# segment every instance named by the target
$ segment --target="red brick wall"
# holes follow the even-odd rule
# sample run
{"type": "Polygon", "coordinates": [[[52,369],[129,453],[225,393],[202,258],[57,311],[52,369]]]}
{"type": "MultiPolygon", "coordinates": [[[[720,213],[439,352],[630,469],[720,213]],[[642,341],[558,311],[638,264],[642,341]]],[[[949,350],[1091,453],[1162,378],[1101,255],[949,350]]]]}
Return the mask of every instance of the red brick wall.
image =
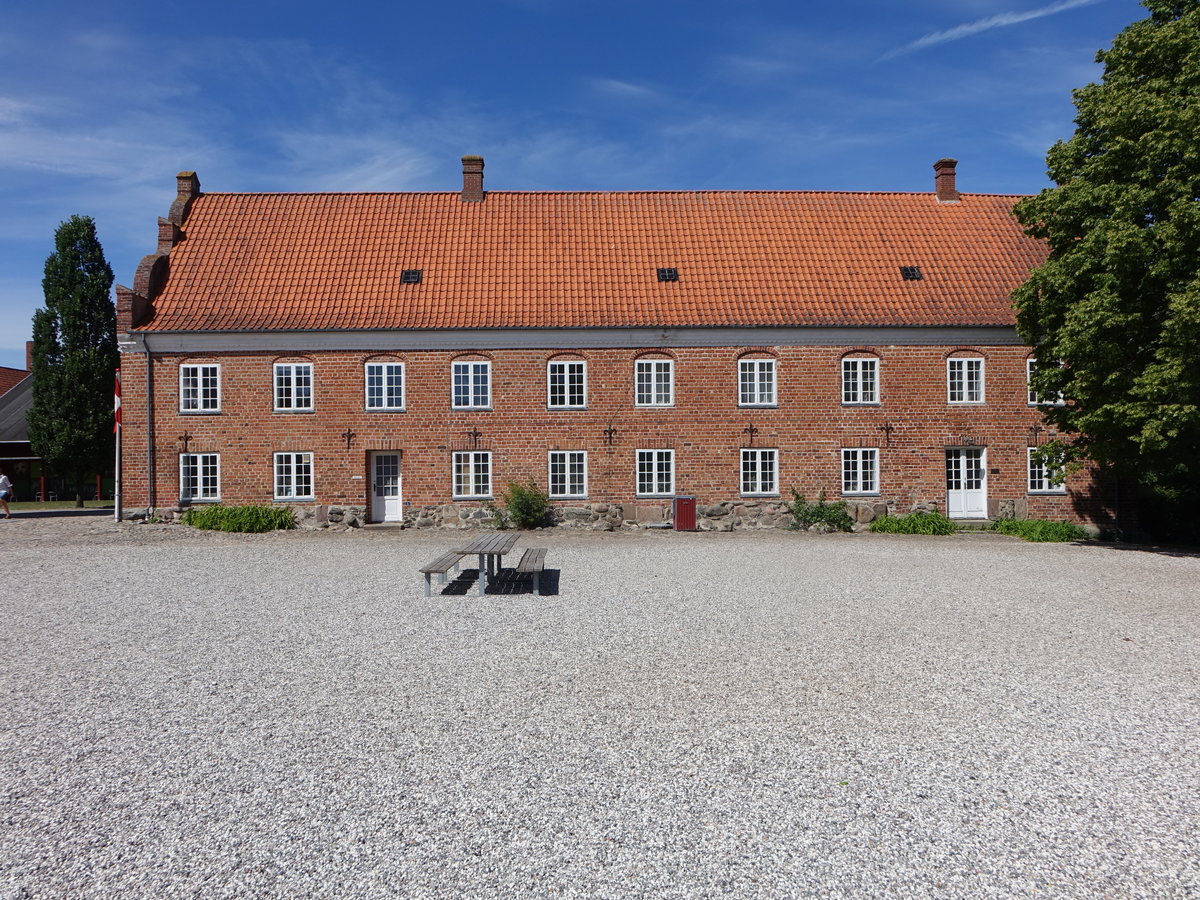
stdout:
{"type": "Polygon", "coordinates": [[[840,448],[879,447],[881,496],[905,512],[913,503],[933,501],[945,509],[944,447],[970,442],[987,448],[988,500],[1014,499],[1032,516],[1076,519],[1106,524],[1109,489],[1095,483],[1091,472],[1072,477],[1066,497],[1027,494],[1026,451],[1039,411],[1028,406],[1024,347],[825,347],[679,348],[665,353],[675,360],[675,406],[667,409],[634,407],[634,359],[665,354],[656,350],[527,351],[366,353],[155,355],[154,426],[156,497],[147,497],[145,357],[129,354],[123,363],[123,506],[173,506],[178,499],[178,455],[186,432],[190,452],[221,452],[222,500],[227,503],[271,502],[273,451],[313,451],[317,503],[367,506],[369,450],[401,449],[404,500],[414,505],[451,502],[451,452],[473,447],[468,431],[479,430],[478,449],[492,451],[493,485],[497,493],[510,478],[547,483],[547,450],[588,450],[589,501],[627,503],[635,499],[635,451],[640,448],[674,448],[677,491],[709,504],[739,497],[740,448],[747,445],[749,424],[758,429],[752,445],[778,448],[780,493],[787,499],[793,486],[812,499],[823,489],[831,500],[840,497],[840,448]],[[222,411],[218,416],[179,413],[179,364],[213,362],[221,364],[222,411]],[[406,412],[364,411],[364,361],[377,356],[405,362],[406,412]],[[273,361],[307,359],[314,364],[314,413],[273,413],[273,361]],[[588,409],[546,409],[546,361],[562,355],[588,360],[588,409]],[[452,410],[450,360],[467,357],[492,359],[492,411],[452,410]],[[776,357],[778,408],[738,408],[737,360],[745,354],[776,357]],[[879,357],[881,403],[876,406],[842,406],[840,359],[850,350],[879,357]],[[985,404],[958,406],[946,403],[946,357],[957,354],[985,357],[985,404]],[[617,431],[610,447],[604,431],[610,425],[617,431]],[[342,433],[355,433],[348,449],[342,433]]]}

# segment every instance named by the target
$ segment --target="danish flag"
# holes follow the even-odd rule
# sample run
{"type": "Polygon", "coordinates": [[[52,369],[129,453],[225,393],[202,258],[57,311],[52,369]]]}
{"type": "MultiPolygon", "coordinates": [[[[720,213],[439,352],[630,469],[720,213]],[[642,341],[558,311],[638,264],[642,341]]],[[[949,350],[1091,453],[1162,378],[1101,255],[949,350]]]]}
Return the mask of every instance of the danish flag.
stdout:
{"type": "Polygon", "coordinates": [[[117,432],[121,424],[121,388],[120,371],[118,367],[115,373],[114,394],[114,433],[117,432]]]}

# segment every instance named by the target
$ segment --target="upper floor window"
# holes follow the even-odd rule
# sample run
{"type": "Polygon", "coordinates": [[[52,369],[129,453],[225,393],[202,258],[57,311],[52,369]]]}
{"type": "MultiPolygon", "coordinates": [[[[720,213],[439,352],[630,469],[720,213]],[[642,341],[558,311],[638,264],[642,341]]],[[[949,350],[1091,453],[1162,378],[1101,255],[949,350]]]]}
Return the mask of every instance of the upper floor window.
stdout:
{"type": "MultiPolygon", "coordinates": [[[[1034,375],[1038,368],[1038,361],[1032,357],[1027,360],[1027,375],[1028,405],[1064,405],[1064,399],[1061,393],[1052,398],[1043,398],[1035,392],[1032,383],[1034,375]]],[[[1061,363],[1053,363],[1054,367],[1061,367],[1061,363]]]]}
{"type": "Polygon", "coordinates": [[[567,360],[548,362],[548,408],[584,408],[586,404],[586,365],[585,361],[567,360]]]}
{"type": "Polygon", "coordinates": [[[274,410],[279,411],[313,411],[313,367],[311,363],[275,363],[274,368],[274,410]]]}
{"type": "Polygon", "coordinates": [[[491,407],[490,383],[491,362],[487,361],[463,361],[452,363],[452,407],[459,409],[485,409],[491,407]]]}
{"type": "Polygon", "coordinates": [[[879,492],[878,467],[878,450],[873,448],[844,448],[842,452],[842,494],[875,494],[879,492]]]}
{"type": "Polygon", "coordinates": [[[180,366],[180,412],[220,412],[220,367],[215,364],[190,364],[180,366]]]}
{"type": "Polygon", "coordinates": [[[651,359],[653,360],[636,360],[635,365],[635,404],[639,406],[673,406],[673,360],[651,359]]]}
{"type": "Polygon", "coordinates": [[[399,362],[371,362],[365,364],[365,377],[366,409],[371,410],[403,410],[405,406],[404,364],[399,362]]]}
{"type": "Polygon", "coordinates": [[[452,493],[454,498],[490,498],[492,494],[491,453],[486,451],[453,452],[453,476],[452,493]]]}
{"type": "Polygon", "coordinates": [[[947,361],[947,386],[949,403],[984,403],[984,362],[982,358],[952,358],[947,361]]]}
{"type": "Polygon", "coordinates": [[[674,492],[674,450],[637,450],[637,496],[671,496],[674,492]]]}
{"type": "Polygon", "coordinates": [[[283,452],[274,454],[274,499],[279,500],[313,499],[314,495],[313,464],[313,454],[309,452],[283,452]]]}
{"type": "Polygon", "coordinates": [[[776,384],[776,361],[771,358],[739,359],[739,406],[773,406],[777,405],[776,384]]]}
{"type": "Polygon", "coordinates": [[[184,501],[220,501],[220,461],[219,454],[196,454],[189,453],[180,455],[180,499],[184,501]]]}
{"type": "Polygon", "coordinates": [[[550,451],[548,462],[548,472],[549,496],[553,498],[582,498],[587,496],[587,451],[550,451]]]}
{"type": "Polygon", "coordinates": [[[842,404],[879,404],[878,371],[878,360],[874,358],[843,358],[842,363],[842,404]]]}
{"type": "Polygon", "coordinates": [[[743,448],[741,452],[741,494],[746,495],[778,495],[777,460],[777,450],[771,449],[743,448]]]}
{"type": "Polygon", "coordinates": [[[1037,448],[1029,447],[1027,451],[1028,471],[1028,492],[1033,493],[1051,493],[1062,494],[1066,492],[1065,480],[1061,468],[1047,464],[1038,454],[1037,448]]]}

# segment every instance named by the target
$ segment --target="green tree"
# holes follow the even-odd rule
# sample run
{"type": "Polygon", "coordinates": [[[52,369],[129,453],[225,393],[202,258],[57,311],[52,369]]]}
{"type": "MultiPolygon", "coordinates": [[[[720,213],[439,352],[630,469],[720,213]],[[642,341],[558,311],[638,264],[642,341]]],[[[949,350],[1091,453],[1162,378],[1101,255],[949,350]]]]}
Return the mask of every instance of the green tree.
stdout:
{"type": "Polygon", "coordinates": [[[1068,438],[1054,448],[1070,459],[1091,458],[1167,493],[1196,492],[1200,467],[1200,120],[1200,0],[1142,0],[1151,16],[1128,26],[1096,60],[1104,65],[1103,80],[1074,91],[1077,130],[1069,140],[1056,143],[1047,154],[1048,173],[1057,186],[1017,203],[1015,214],[1030,234],[1049,244],[1049,258],[1015,294],[1019,332],[1042,362],[1032,386],[1044,398],[1062,394],[1065,404],[1045,407],[1045,418],[1068,438]]]}
{"type": "Polygon", "coordinates": [[[96,236],[95,223],[90,217],[74,216],[60,225],[55,234],[55,252],[46,259],[43,282],[45,307],[36,311],[33,318],[33,404],[26,418],[32,450],[44,459],[50,470],[64,477],[76,490],[76,506],[82,506],[82,486],[86,478],[104,470],[113,457],[113,395],[114,373],[118,363],[114,306],[110,294],[113,276],[96,236]]]}

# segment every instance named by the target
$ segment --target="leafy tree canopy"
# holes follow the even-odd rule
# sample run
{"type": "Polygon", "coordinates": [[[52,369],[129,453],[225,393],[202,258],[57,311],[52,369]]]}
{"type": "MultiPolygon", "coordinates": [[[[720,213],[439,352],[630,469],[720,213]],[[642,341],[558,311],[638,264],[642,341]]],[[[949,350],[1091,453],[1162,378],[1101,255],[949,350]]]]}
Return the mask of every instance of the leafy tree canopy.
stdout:
{"type": "Polygon", "coordinates": [[[1057,186],[1018,203],[1015,214],[1030,234],[1048,242],[1050,257],[1015,294],[1019,331],[1041,361],[1062,361],[1064,366],[1040,365],[1033,386],[1041,396],[1063,395],[1066,404],[1046,408],[1046,419],[1074,441],[1067,454],[1110,464],[1151,484],[1195,489],[1200,455],[1200,0],[1143,0],[1151,15],[1127,28],[1096,59],[1104,65],[1103,81],[1074,91],[1077,130],[1069,140],[1057,143],[1047,152],[1048,173],[1057,186]]]}
{"type": "Polygon", "coordinates": [[[55,252],[46,259],[43,282],[45,307],[36,311],[33,320],[33,404],[26,418],[32,447],[47,463],[51,470],[67,477],[79,490],[85,478],[105,468],[113,455],[113,379],[118,360],[115,327],[115,309],[110,294],[113,276],[96,235],[95,224],[90,217],[75,216],[60,225],[55,234],[55,252]]]}

